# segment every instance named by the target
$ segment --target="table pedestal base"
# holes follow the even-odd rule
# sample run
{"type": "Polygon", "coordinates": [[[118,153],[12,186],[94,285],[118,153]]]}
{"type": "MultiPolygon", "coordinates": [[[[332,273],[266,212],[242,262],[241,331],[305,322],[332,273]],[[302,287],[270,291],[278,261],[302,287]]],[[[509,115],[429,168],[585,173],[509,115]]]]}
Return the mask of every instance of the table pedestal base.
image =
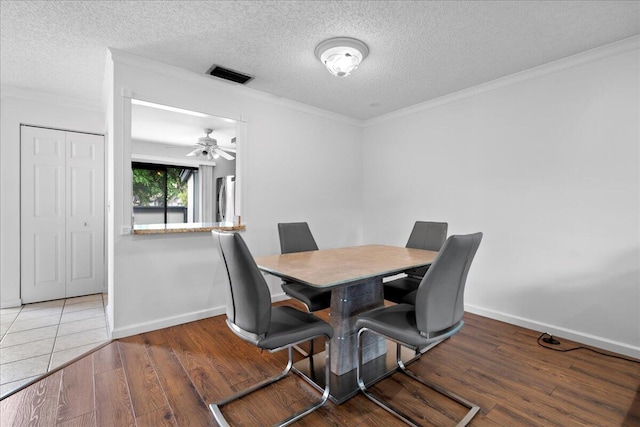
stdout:
{"type": "MultiPolygon", "coordinates": [[[[357,284],[333,289],[331,296],[330,323],[334,330],[334,334],[331,344],[331,372],[337,375],[342,375],[354,370],[357,364],[357,332],[354,327],[358,315],[383,305],[383,293],[382,278],[357,284]]],[[[366,363],[384,355],[386,351],[385,340],[378,335],[366,333],[363,337],[363,362],[366,363]]]]}
{"type": "MultiPolygon", "coordinates": [[[[365,383],[369,384],[377,381],[395,372],[396,362],[396,350],[395,343],[388,341],[386,353],[374,359],[363,365],[363,375],[365,383]]],[[[312,358],[306,358],[295,363],[292,369],[320,391],[323,391],[325,386],[325,352],[314,354],[312,358]]],[[[329,399],[336,404],[341,404],[357,394],[359,390],[357,383],[356,368],[342,375],[337,375],[332,372],[330,376],[331,386],[329,399]]],[[[408,348],[402,347],[402,359],[406,366],[417,358],[416,353],[408,348]]]]}

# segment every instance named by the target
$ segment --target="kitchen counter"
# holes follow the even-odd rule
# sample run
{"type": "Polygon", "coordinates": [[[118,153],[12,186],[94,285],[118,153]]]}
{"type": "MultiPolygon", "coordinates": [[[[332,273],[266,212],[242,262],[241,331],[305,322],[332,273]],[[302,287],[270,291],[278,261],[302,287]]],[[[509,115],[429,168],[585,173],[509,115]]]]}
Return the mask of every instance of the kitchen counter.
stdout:
{"type": "Polygon", "coordinates": [[[180,233],[203,232],[210,232],[211,230],[226,231],[244,231],[246,228],[244,224],[238,224],[219,222],[213,223],[186,223],[164,224],[144,224],[134,225],[133,230],[133,234],[159,234],[180,233]]]}

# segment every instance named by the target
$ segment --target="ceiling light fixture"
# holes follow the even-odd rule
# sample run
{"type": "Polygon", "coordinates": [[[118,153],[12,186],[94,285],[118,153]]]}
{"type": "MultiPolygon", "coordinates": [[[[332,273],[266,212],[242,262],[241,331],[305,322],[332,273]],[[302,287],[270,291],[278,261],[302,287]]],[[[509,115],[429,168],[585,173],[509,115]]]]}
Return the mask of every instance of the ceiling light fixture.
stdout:
{"type": "Polygon", "coordinates": [[[316,47],[315,52],[316,57],[325,65],[330,73],[339,77],[345,77],[352,73],[367,56],[369,52],[367,45],[359,40],[352,38],[341,37],[325,40],[316,47]]]}

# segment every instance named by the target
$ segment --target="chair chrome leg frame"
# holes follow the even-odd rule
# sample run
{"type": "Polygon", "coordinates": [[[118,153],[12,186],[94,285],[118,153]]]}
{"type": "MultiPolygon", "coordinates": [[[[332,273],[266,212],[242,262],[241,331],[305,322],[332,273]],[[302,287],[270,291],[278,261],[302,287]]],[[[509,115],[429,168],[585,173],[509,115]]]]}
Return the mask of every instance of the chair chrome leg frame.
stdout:
{"type": "MultiPolygon", "coordinates": [[[[239,399],[255,391],[274,383],[287,376],[292,369],[293,363],[293,345],[284,347],[288,349],[288,362],[286,367],[281,373],[244,390],[215,403],[211,403],[209,407],[218,425],[222,427],[229,427],[228,423],[221,412],[220,407],[231,402],[239,399]]],[[[273,425],[283,427],[289,425],[319,408],[327,401],[330,393],[330,355],[330,340],[325,338],[325,350],[326,356],[325,361],[326,365],[325,374],[326,385],[321,398],[306,408],[299,411],[282,421],[273,425]]],[[[285,349],[283,348],[279,348],[269,351],[272,353],[285,349]]],[[[297,371],[294,367],[293,371],[297,373],[297,371]]]]}
{"type": "MultiPolygon", "coordinates": [[[[420,383],[445,396],[468,408],[469,410],[462,420],[457,423],[455,427],[461,427],[466,426],[479,411],[480,407],[457,395],[437,385],[428,382],[407,369],[401,358],[401,346],[406,345],[382,334],[369,330],[371,329],[363,328],[358,333],[358,351],[357,380],[360,390],[373,402],[409,425],[415,427],[421,427],[418,423],[410,417],[392,406],[391,405],[369,391],[362,377],[363,367],[362,334],[367,331],[381,336],[396,343],[396,369],[390,373],[401,372],[420,383]]],[[[382,379],[386,378],[389,375],[385,375],[382,379]]]]}
{"type": "MultiPolygon", "coordinates": [[[[307,352],[298,345],[299,344],[294,345],[294,348],[305,358],[310,358],[311,362],[313,360],[314,348],[314,343],[312,338],[310,341],[309,350],[309,352],[307,352]]],[[[312,314],[312,313],[309,306],[301,301],[300,301],[305,307],[308,313],[312,314]]]]}

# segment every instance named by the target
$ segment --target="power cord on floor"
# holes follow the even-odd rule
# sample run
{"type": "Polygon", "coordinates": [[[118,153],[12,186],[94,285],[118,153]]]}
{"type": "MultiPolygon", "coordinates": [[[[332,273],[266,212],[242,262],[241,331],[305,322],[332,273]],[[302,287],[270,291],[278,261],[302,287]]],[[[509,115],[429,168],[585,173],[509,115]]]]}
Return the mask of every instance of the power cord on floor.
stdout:
{"type": "Polygon", "coordinates": [[[583,346],[579,346],[567,349],[563,349],[550,347],[541,343],[541,340],[546,343],[552,345],[559,345],[561,341],[559,341],[550,334],[545,332],[538,337],[537,342],[541,347],[555,351],[562,352],[569,352],[577,350],[585,350],[602,355],[608,357],[623,360],[634,363],[640,363],[640,361],[606,353],[583,346]]]}

